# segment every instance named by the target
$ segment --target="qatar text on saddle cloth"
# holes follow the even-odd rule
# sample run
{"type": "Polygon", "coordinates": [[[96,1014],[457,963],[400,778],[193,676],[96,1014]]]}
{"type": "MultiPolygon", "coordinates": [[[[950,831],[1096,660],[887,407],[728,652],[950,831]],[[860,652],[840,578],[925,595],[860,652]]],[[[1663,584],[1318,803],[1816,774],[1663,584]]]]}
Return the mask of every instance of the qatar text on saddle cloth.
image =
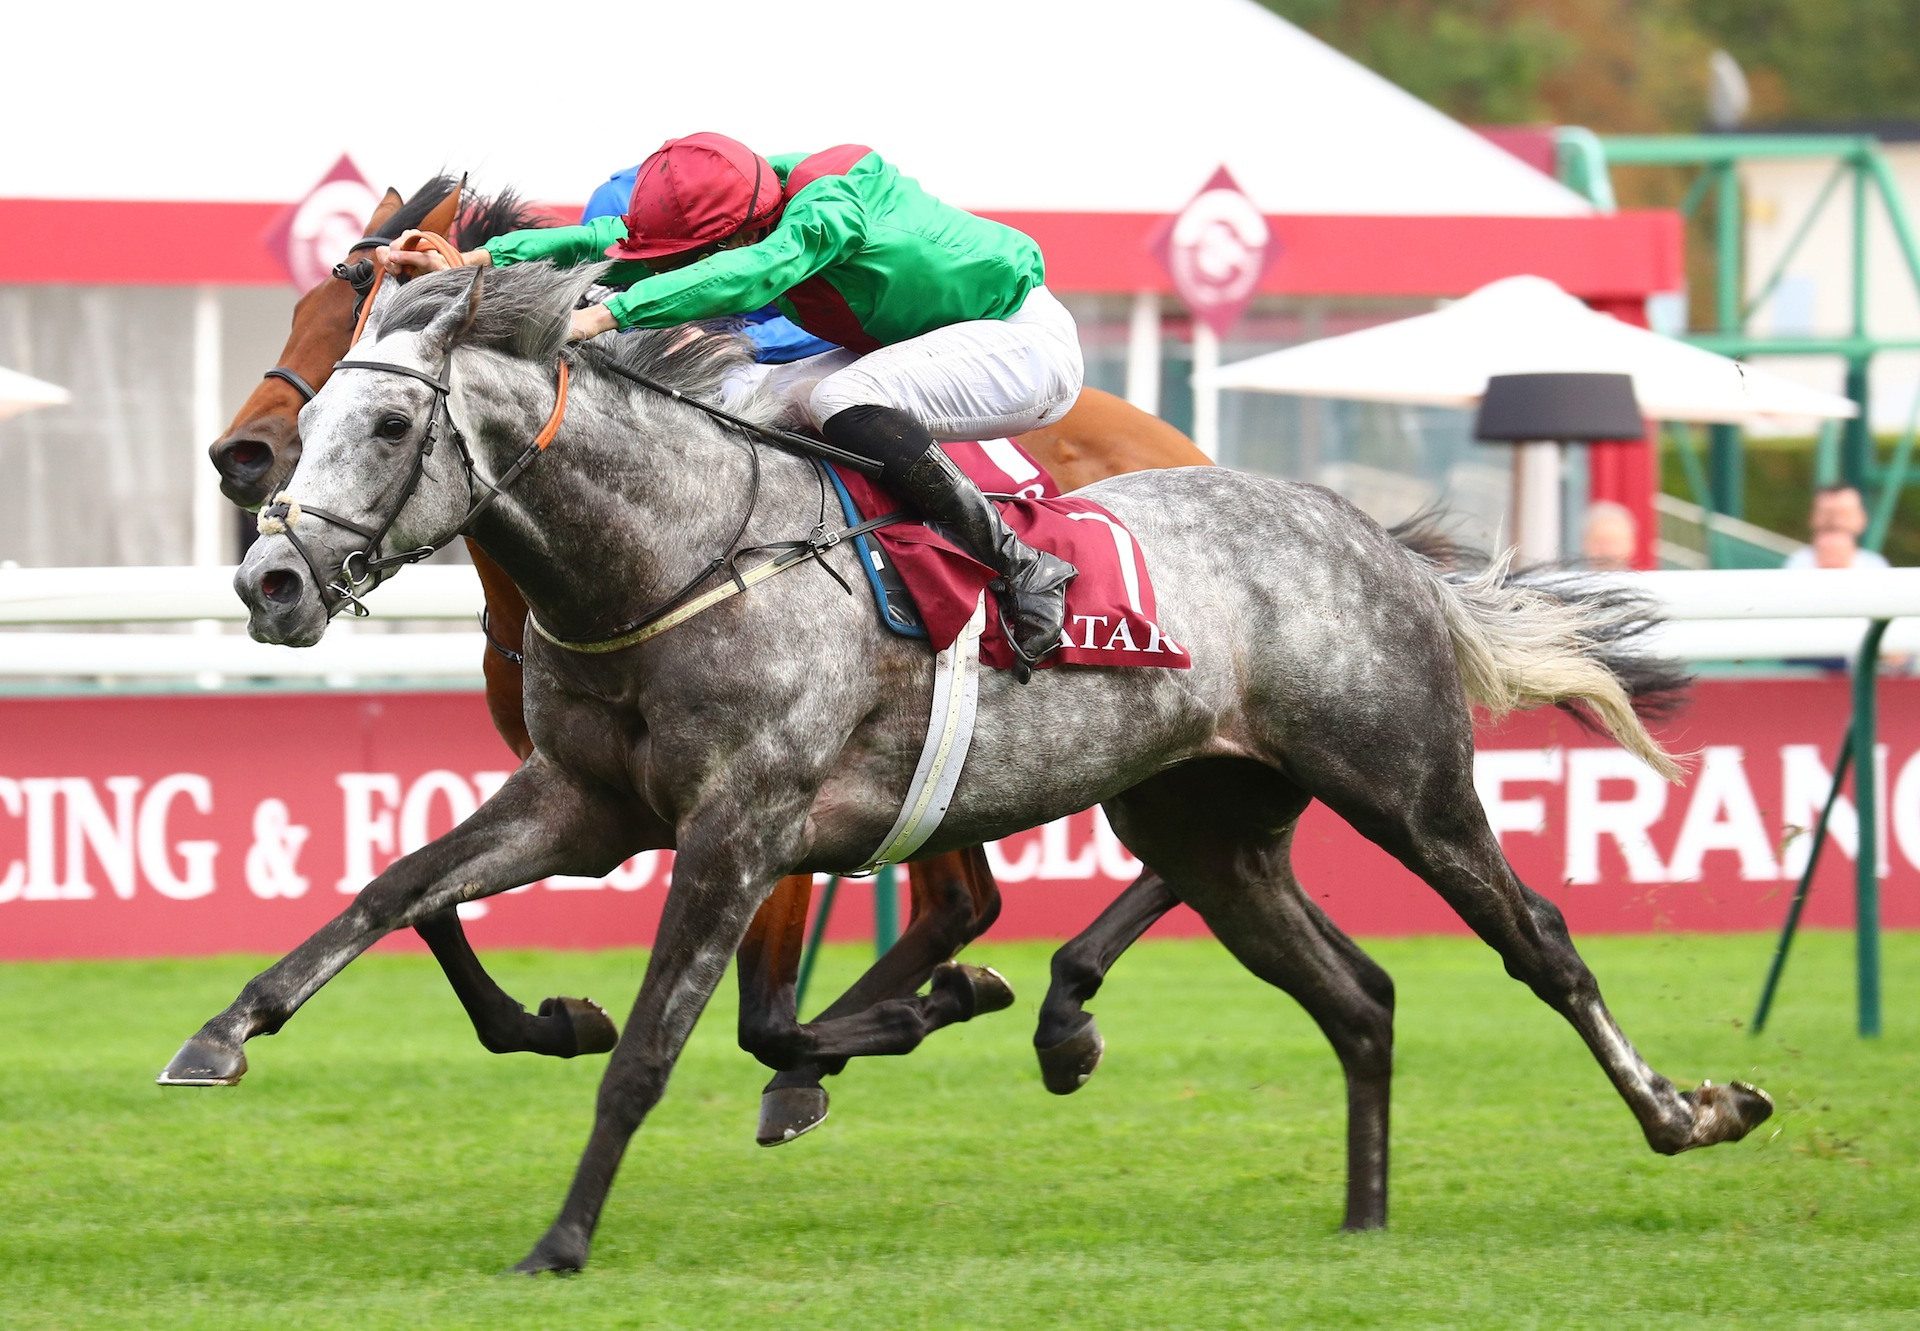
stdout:
{"type": "MultiPolygon", "coordinates": [[[[1158,626],[1155,596],[1144,556],[1128,529],[1105,508],[1086,498],[1060,494],[1050,475],[1011,440],[948,444],[942,447],[962,470],[995,500],[1007,525],[1024,541],[1074,563],[1080,574],[1068,588],[1066,637],[1061,648],[1043,658],[1039,668],[1067,665],[1191,668],[1187,652],[1158,626]]],[[[982,592],[996,575],[938,532],[918,522],[890,525],[873,533],[913,597],[936,651],[951,644],[966,624],[982,592]]],[[[862,519],[903,509],[875,480],[848,469],[837,469],[862,519]]],[[[980,654],[984,663],[999,670],[1011,668],[1014,656],[990,606],[980,654]]]]}

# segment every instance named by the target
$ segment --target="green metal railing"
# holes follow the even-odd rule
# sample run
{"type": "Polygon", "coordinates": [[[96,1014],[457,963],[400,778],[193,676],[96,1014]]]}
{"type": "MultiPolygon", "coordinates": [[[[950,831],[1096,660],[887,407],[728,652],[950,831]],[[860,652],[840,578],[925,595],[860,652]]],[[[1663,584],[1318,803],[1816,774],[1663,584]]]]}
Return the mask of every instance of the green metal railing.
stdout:
{"type": "MultiPolygon", "coordinates": [[[[1920,337],[1877,337],[1870,321],[1869,229],[1876,203],[1893,235],[1906,283],[1920,300],[1920,242],[1878,141],[1868,136],[1754,134],[1596,137],[1586,130],[1562,130],[1558,154],[1561,179],[1604,209],[1613,208],[1612,168],[1620,166],[1696,169],[1679,211],[1690,220],[1710,203],[1713,210],[1713,328],[1687,334],[1696,345],[1737,358],[1770,355],[1836,356],[1845,366],[1845,391],[1859,411],[1835,436],[1823,430],[1816,452],[1816,483],[1848,482],[1873,498],[1865,548],[1881,549],[1904,487],[1911,482],[1920,418],[1919,395],[1887,465],[1879,466],[1871,427],[1869,378],[1874,357],[1886,351],[1920,349],[1920,337]],[[1843,186],[1850,211],[1847,331],[1828,335],[1758,335],[1749,326],[1771,298],[1843,186]],[[1828,159],[1834,165],[1770,269],[1748,286],[1741,168],[1753,162],[1828,159]]],[[[1881,1026],[1877,796],[1877,669],[1887,619],[1872,621],[1852,668],[1852,713],[1839,749],[1831,789],[1812,834],[1807,865],[1792,896],[1751,1027],[1758,1034],[1769,1017],[1828,836],[1830,817],[1852,770],[1858,830],[1855,872],[1858,1029],[1862,1036],[1878,1036],[1881,1026]]],[[[1738,519],[1744,513],[1744,449],[1737,427],[1712,426],[1704,466],[1684,434],[1671,435],[1695,500],[1706,509],[1707,557],[1717,567],[1744,562],[1743,554],[1714,532],[1715,513],[1738,519]]]]}
{"type": "MultiPolygon", "coordinates": [[[[1612,207],[1612,169],[1619,167],[1683,168],[1697,170],[1679,210],[1690,220],[1711,205],[1713,246],[1712,328],[1687,334],[1695,344],[1737,358],[1767,355],[1819,355],[1839,358],[1845,366],[1845,392],[1859,407],[1859,416],[1844,425],[1839,442],[1837,477],[1878,498],[1874,509],[1890,516],[1901,490],[1913,480],[1913,426],[1884,468],[1876,460],[1871,429],[1869,381],[1873,359],[1883,351],[1920,349],[1920,337],[1880,337],[1873,334],[1868,310],[1874,280],[1869,265],[1869,229],[1877,207],[1892,231],[1905,281],[1920,300],[1920,234],[1911,221],[1878,141],[1868,136],[1752,134],[1596,137],[1584,129],[1561,130],[1559,161],[1562,179],[1602,207],[1612,207]],[[1750,332],[1751,321],[1770,299],[1843,187],[1850,210],[1848,330],[1830,335],[1766,335],[1750,332]],[[1771,268],[1748,288],[1741,168],[1749,162],[1828,159],[1834,166],[1771,268]]],[[[1711,429],[1702,502],[1728,517],[1744,516],[1744,447],[1737,426],[1716,426],[1711,429]]]]}
{"type": "Polygon", "coordinates": [[[1831,788],[1812,833],[1807,864],[1795,888],[1750,1027],[1757,1036],[1768,1021],[1828,835],[1831,816],[1852,767],[1858,832],[1855,871],[1856,917],[1857,1031],[1864,1038],[1881,1034],[1881,998],[1878,799],[1876,683],[1881,641],[1890,621],[1881,619],[1871,622],[1852,672],[1853,713],[1836,761],[1831,788]]]}

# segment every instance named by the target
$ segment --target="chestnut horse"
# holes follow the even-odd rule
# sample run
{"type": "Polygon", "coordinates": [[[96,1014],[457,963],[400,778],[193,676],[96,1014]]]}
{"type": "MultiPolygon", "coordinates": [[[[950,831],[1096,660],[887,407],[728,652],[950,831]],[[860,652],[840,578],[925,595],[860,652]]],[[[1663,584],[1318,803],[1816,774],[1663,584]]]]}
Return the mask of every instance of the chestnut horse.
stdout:
{"type": "MultiPolygon", "coordinates": [[[[390,189],[367,225],[366,238],[335,274],[300,298],[282,355],[209,450],[225,496],[240,506],[257,509],[285,483],[299,457],[298,412],[346,353],[370,270],[355,256],[409,228],[445,235],[456,226],[463,249],[507,230],[540,222],[509,194],[463,208],[460,187],[449,178],[437,178],[405,202],[390,189]]],[[[993,923],[1001,902],[982,850],[930,856],[909,866],[912,915],[900,939],[850,990],[820,1015],[843,1016],[916,991],[933,970],[993,923]]],[[[1062,1094],[1081,1085],[1100,1059],[1100,1037],[1081,1005],[1097,988],[1111,962],[1176,900],[1156,876],[1146,874],[1061,956],[1036,1040],[1048,1086],[1062,1094]]],[[[532,1014],[498,987],[481,966],[452,911],[416,926],[468,1013],[484,1046],[494,1052],[527,1051],[564,1057],[611,1049],[617,1033],[604,1012],[585,999],[549,998],[532,1014]]],[[[1021,437],[1020,443],[1068,490],[1128,471],[1208,464],[1209,460],[1183,433],[1106,392],[1088,388],[1061,422],[1021,437]]],[[[761,908],[740,950],[742,1044],[762,1049],[793,1022],[795,987],[812,895],[810,876],[785,877],[761,908]]],[[[520,665],[528,605],[513,584],[476,543],[466,542],[483,587],[491,647],[483,661],[489,711],[500,734],[523,760],[532,750],[522,711],[520,665]]],[[[776,1145],[815,1126],[827,1113],[819,1076],[840,1070],[838,1064],[781,1071],[765,1089],[758,1140],[776,1145]]],[[[982,1011],[1011,1002],[1011,994],[995,990],[977,995],[982,1011]]],[[[661,828],[658,845],[671,845],[671,828],[661,828]]]]}

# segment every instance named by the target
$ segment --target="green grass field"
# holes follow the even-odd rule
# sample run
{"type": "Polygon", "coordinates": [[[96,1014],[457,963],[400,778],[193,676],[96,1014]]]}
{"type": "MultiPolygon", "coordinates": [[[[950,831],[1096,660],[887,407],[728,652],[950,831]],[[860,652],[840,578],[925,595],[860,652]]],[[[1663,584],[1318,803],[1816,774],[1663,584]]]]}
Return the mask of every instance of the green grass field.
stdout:
{"type": "MultiPolygon", "coordinates": [[[[1471,940],[1384,941],[1370,948],[1400,983],[1391,1231],[1340,1235],[1343,1103],[1336,1061],[1306,1017],[1207,943],[1147,943],[1123,961],[1095,1008],[1109,1043],[1107,1063],[1081,1094],[1058,1100],[1042,1090],[1028,1043],[1049,949],[987,942],[975,951],[1008,973],[1022,997],[1014,1010],[939,1034],[910,1059],[867,1061],[835,1081],[832,1120],[804,1141],[768,1152],[751,1141],[761,1071],[733,1045],[730,992],[707,1014],[662,1106],[635,1141],[585,1275],[566,1281],[503,1277],[555,1211],[587,1128],[600,1063],[484,1055],[427,958],[375,955],[353,966],[278,1037],[254,1043],[250,1079],[233,1091],[160,1091],[150,1081],[181,1040],[239,989],[253,961],[0,966],[0,1327],[812,1327],[1640,1326],[1708,1315],[1742,1326],[1913,1324],[1920,1319],[1920,934],[1887,938],[1888,1033],[1876,1042],[1852,1037],[1850,942],[1817,934],[1802,941],[1774,1027],[1757,1040],[1742,1030],[1768,950],[1761,937],[1590,939],[1584,949],[1630,1036],[1675,1080],[1751,1078],[1772,1091],[1780,1113],[1746,1142],[1672,1159],[1655,1157],[1572,1033],[1471,940]]],[[[585,991],[625,1011],[642,958],[619,953],[499,955],[495,971],[522,998],[585,991]]],[[[825,981],[850,979],[859,950],[829,956],[825,981]]]]}

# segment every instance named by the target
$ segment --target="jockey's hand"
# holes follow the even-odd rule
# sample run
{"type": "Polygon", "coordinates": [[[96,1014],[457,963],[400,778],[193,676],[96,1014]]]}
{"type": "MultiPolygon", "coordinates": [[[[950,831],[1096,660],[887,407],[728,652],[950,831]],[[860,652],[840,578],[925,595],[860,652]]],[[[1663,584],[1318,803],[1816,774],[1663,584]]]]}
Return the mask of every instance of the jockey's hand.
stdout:
{"type": "Polygon", "coordinates": [[[615,330],[616,324],[607,306],[595,304],[572,312],[568,338],[569,342],[584,340],[615,330]]]}
{"type": "MultiPolygon", "coordinates": [[[[399,277],[405,278],[443,270],[450,266],[447,261],[435,248],[416,249],[402,248],[410,238],[424,234],[417,230],[407,230],[392,247],[379,247],[375,252],[376,261],[385,264],[390,272],[399,277]]],[[[462,264],[468,266],[491,266],[491,254],[482,248],[460,254],[462,264]]]]}

